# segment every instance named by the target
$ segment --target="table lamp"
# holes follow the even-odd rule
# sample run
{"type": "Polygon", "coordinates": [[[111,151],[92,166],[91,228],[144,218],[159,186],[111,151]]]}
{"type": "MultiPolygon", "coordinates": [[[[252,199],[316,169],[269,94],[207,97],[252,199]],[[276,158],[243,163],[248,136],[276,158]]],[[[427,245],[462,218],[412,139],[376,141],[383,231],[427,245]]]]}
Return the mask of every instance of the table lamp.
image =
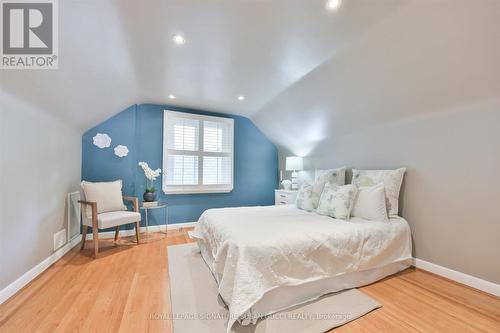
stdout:
{"type": "Polygon", "coordinates": [[[303,161],[302,157],[292,156],[288,157],[286,157],[286,170],[288,171],[292,171],[292,190],[296,190],[298,189],[297,178],[298,174],[297,171],[299,171],[303,170],[303,161]]]}

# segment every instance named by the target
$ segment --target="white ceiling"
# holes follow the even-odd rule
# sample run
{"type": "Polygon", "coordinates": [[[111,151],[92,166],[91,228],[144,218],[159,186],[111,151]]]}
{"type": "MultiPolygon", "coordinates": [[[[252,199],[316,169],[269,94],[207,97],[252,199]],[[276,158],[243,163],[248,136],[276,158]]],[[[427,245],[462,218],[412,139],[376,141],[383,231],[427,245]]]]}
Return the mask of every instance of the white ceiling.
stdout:
{"type": "Polygon", "coordinates": [[[163,103],[236,114],[250,117],[280,94],[330,58],[341,48],[408,3],[404,0],[344,0],[341,10],[335,13],[325,11],[325,0],[169,0],[127,1],[95,0],[59,0],[60,13],[59,70],[4,70],[0,72],[0,88],[4,92],[64,119],[83,131],[134,103],[163,103]],[[188,41],[181,47],[172,43],[172,35],[182,33],[188,41]],[[172,102],[167,97],[171,92],[178,98],[172,102]],[[247,96],[244,102],[236,100],[239,94],[247,96]]]}
{"type": "Polygon", "coordinates": [[[95,125],[132,104],[141,103],[169,104],[248,116],[277,144],[288,148],[311,145],[329,135],[358,130],[373,123],[430,111],[442,106],[491,96],[500,97],[500,0],[344,0],[338,12],[326,12],[324,0],[63,0],[59,2],[60,12],[59,70],[0,70],[0,90],[41,110],[52,113],[83,131],[95,125]],[[188,43],[180,47],[172,42],[172,36],[178,33],[184,35],[188,43]],[[166,97],[172,93],[178,97],[173,102],[166,97]],[[239,94],[247,96],[244,102],[236,100],[239,94]]]}

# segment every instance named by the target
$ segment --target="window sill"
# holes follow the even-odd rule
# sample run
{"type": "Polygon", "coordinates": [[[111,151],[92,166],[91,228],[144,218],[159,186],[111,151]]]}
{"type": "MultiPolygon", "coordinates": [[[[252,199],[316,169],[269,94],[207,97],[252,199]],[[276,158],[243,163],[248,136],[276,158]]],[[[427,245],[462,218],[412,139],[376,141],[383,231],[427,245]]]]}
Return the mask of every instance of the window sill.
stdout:
{"type": "Polygon", "coordinates": [[[169,195],[176,195],[197,194],[211,194],[224,193],[228,193],[232,192],[233,189],[219,189],[221,190],[213,189],[199,190],[191,189],[187,189],[185,190],[171,190],[163,191],[164,194],[169,195]]]}

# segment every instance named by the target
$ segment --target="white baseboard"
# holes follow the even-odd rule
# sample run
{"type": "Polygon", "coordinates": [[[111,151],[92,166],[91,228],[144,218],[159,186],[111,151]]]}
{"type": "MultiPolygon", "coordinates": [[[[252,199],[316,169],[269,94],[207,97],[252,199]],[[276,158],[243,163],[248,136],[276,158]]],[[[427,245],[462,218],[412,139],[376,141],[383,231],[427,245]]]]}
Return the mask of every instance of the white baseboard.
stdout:
{"type": "Polygon", "coordinates": [[[444,277],[449,279],[474,288],[493,295],[500,297],[500,285],[460,272],[441,266],[416,258],[415,257],[413,265],[418,268],[444,277]]]}
{"type": "Polygon", "coordinates": [[[197,222],[188,222],[184,223],[180,223],[170,224],[167,225],[167,229],[176,229],[183,228],[192,227],[196,226],[197,222]]]}
{"type": "MultiPolygon", "coordinates": [[[[196,225],[196,222],[188,222],[184,223],[168,224],[167,226],[167,230],[170,230],[182,228],[192,227],[196,225]]],[[[165,225],[154,225],[148,227],[148,232],[154,232],[165,231],[165,225]]],[[[102,239],[114,238],[115,231],[111,231],[107,232],[99,232],[99,238],[102,239]]],[[[131,236],[135,235],[135,229],[131,229],[127,230],[120,230],[120,236],[131,236]]],[[[93,233],[89,233],[87,236],[87,240],[93,240],[93,233]]],[[[146,228],[141,226],[141,232],[146,232],[146,228]]]]}
{"type": "Polygon", "coordinates": [[[48,268],[57,261],[65,254],[71,250],[75,246],[81,242],[81,235],[78,235],[70,241],[34,267],[25,273],[20,277],[16,280],[0,291],[0,304],[4,303],[8,299],[25,286],[48,268]]]}

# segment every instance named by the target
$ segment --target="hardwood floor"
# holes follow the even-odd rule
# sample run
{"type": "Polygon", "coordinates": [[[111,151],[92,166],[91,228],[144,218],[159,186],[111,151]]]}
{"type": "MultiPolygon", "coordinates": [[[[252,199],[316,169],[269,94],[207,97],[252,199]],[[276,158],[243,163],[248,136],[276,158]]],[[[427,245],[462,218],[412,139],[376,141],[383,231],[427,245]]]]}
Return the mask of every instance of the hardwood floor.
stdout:
{"type": "MultiPolygon", "coordinates": [[[[94,332],[171,332],[171,322],[155,319],[154,314],[169,313],[170,309],[167,257],[167,245],[183,244],[190,241],[185,230],[171,230],[166,239],[136,246],[130,238],[120,239],[117,247],[112,240],[100,241],[100,258],[93,261],[91,245],[82,252],[76,247],[26,287],[0,307],[0,332],[67,332],[71,331],[94,332]]],[[[360,289],[383,304],[382,308],[335,330],[339,332],[500,332],[500,299],[419,270],[409,269],[401,273],[360,289]]]]}

